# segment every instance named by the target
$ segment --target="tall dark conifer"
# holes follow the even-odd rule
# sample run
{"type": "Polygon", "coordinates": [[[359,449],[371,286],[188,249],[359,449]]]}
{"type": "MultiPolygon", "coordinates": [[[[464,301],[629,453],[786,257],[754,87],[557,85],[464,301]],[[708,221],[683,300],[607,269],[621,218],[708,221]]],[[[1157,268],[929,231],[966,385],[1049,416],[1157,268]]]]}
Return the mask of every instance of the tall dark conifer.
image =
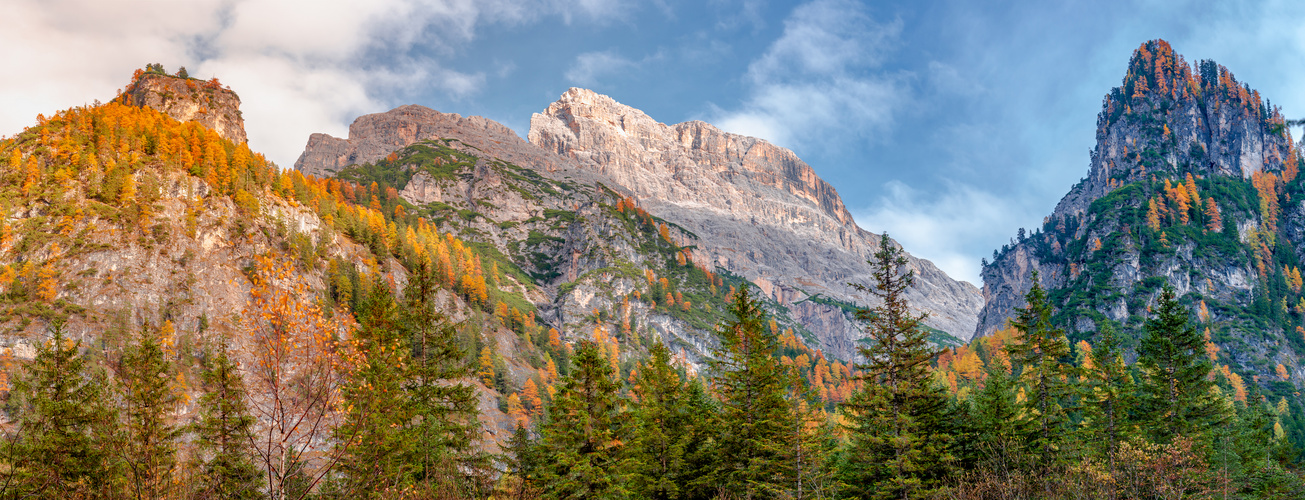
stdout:
{"type": "Polygon", "coordinates": [[[907,261],[903,251],[893,245],[885,232],[881,239],[879,249],[870,261],[876,283],[872,286],[852,284],[855,288],[874,294],[884,302],[879,306],[859,312],[858,317],[866,322],[870,345],[859,349],[865,362],[856,366],[864,372],[864,385],[845,405],[852,421],[850,446],[842,475],[848,496],[858,498],[923,498],[933,493],[948,474],[953,460],[949,450],[952,438],[948,432],[948,399],[944,388],[934,380],[931,363],[937,352],[927,341],[927,333],[921,322],[926,315],[912,313],[904,294],[914,284],[914,271],[905,270],[907,261]]]}
{"type": "Polygon", "coordinates": [[[733,318],[717,327],[720,345],[711,364],[716,388],[722,401],[718,429],[719,463],[715,481],[721,490],[746,499],[774,497],[789,490],[793,482],[786,466],[788,455],[787,443],[795,423],[784,385],[787,380],[788,370],[775,355],[779,344],[777,336],[767,326],[763,309],[745,286],[736,292],[728,311],[733,318]]]}
{"type": "Polygon", "coordinates": [[[181,430],[170,419],[179,402],[177,391],[173,386],[175,378],[173,368],[165,357],[160,335],[171,335],[171,331],[159,332],[144,329],[138,334],[136,342],[125,349],[118,367],[118,381],[121,389],[122,419],[120,429],[124,443],[117,451],[126,465],[128,476],[128,489],[137,498],[161,498],[168,496],[176,463],[177,440],[181,430]]]}
{"type": "Polygon", "coordinates": [[[1084,421],[1088,443],[1094,444],[1099,455],[1105,457],[1113,474],[1116,468],[1115,457],[1121,443],[1133,436],[1130,412],[1134,404],[1135,384],[1124,361],[1119,338],[1108,323],[1103,323],[1096,337],[1096,343],[1093,347],[1084,371],[1086,381],[1084,421]]]}
{"type": "Polygon", "coordinates": [[[1026,306],[1018,311],[1011,324],[1018,332],[1013,342],[1006,346],[1012,365],[1026,392],[1021,418],[1026,419],[1031,433],[1027,437],[1027,448],[1033,458],[1046,466],[1065,456],[1061,448],[1072,427],[1067,408],[1073,404],[1073,388],[1070,384],[1077,374],[1076,368],[1069,362],[1070,350],[1068,341],[1063,330],[1053,325],[1051,318],[1053,310],[1035,272],[1031,289],[1025,296],[1026,306]]]}
{"type": "Polygon", "coordinates": [[[107,456],[113,447],[108,430],[117,417],[105,401],[106,376],[103,371],[89,364],[87,358],[79,354],[81,343],[67,339],[60,324],[50,327],[51,338],[38,346],[35,358],[15,381],[11,397],[17,402],[16,418],[20,434],[20,442],[9,462],[22,483],[14,489],[15,497],[65,498],[94,495],[110,482],[112,470],[107,456]]]}
{"type": "Polygon", "coordinates": [[[1218,401],[1211,391],[1214,383],[1208,377],[1214,365],[1205,354],[1203,338],[1189,321],[1189,312],[1176,300],[1173,288],[1166,286],[1160,295],[1155,314],[1145,325],[1146,336],[1140,341],[1138,365],[1141,369],[1142,377],[1137,387],[1141,422],[1153,441],[1167,443],[1177,436],[1198,438],[1213,425],[1221,424],[1225,416],[1218,401]]]}
{"type": "Polygon", "coordinates": [[[619,385],[610,364],[593,341],[582,341],[576,351],[571,372],[554,397],[548,412],[548,418],[541,429],[541,439],[537,449],[539,454],[539,483],[548,499],[612,499],[628,497],[629,469],[624,442],[628,435],[628,425],[620,407],[619,385]]]}
{"type": "Polygon", "coordinates": [[[633,467],[632,491],[639,497],[660,500],[682,498],[687,481],[686,452],[695,437],[695,427],[703,416],[692,414],[686,400],[688,392],[678,372],[671,364],[669,351],[664,344],[657,342],[652,346],[649,359],[639,367],[635,381],[634,393],[637,398],[634,408],[634,425],[630,448],[633,467]]]}
{"type": "Polygon", "coordinates": [[[192,429],[199,454],[199,499],[240,500],[261,498],[262,476],[253,461],[250,434],[255,419],[249,414],[244,383],[236,363],[231,358],[224,342],[216,347],[205,362],[201,373],[202,393],[198,401],[199,418],[192,429]]]}

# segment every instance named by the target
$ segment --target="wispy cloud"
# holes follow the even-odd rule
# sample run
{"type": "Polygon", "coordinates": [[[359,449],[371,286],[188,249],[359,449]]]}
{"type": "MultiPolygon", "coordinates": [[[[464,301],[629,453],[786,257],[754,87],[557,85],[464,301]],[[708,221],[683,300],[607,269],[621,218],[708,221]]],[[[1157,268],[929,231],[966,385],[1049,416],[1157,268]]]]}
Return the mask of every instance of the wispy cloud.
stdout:
{"type": "Polygon", "coordinates": [[[593,52],[583,53],[577,56],[575,61],[566,71],[564,75],[567,80],[576,85],[590,87],[596,85],[601,77],[626,72],[637,67],[636,63],[619,55],[613,50],[593,52]]]}
{"type": "Polygon", "coordinates": [[[895,110],[902,105],[908,93],[900,75],[876,70],[901,33],[901,21],[882,23],[872,19],[862,4],[848,0],[817,0],[797,7],[785,21],[783,33],[762,56],[751,63],[745,77],[751,91],[739,109],[718,111],[713,121],[726,130],[761,137],[782,145],[790,146],[846,134],[864,135],[891,124],[895,110]]]}
{"type": "Polygon", "coordinates": [[[1017,214],[1024,210],[1009,198],[961,184],[951,184],[941,193],[916,190],[897,180],[885,185],[886,191],[874,205],[853,211],[854,218],[866,229],[875,233],[886,231],[912,254],[930,260],[954,279],[969,281],[977,286],[981,286],[979,275],[982,248],[994,244],[1000,245],[1000,235],[1010,233],[1021,221],[1017,214]]]}
{"type": "Polygon", "coordinates": [[[205,78],[215,75],[241,95],[251,145],[284,167],[292,164],[311,132],[346,133],[348,123],[360,114],[385,110],[394,96],[434,90],[456,101],[475,96],[486,83],[488,67],[465,70],[448,66],[445,60],[476,39],[482,26],[537,23],[553,15],[568,24],[575,22],[607,23],[628,17],[633,4],[630,0],[376,0],[365,2],[346,0],[198,0],[168,3],[166,10],[155,0],[16,0],[6,3],[4,16],[0,18],[0,64],[21,70],[0,73],[0,134],[14,133],[33,123],[35,115],[112,97],[115,89],[125,86],[132,70],[157,61],[171,71],[184,64],[192,75],[205,78]]]}

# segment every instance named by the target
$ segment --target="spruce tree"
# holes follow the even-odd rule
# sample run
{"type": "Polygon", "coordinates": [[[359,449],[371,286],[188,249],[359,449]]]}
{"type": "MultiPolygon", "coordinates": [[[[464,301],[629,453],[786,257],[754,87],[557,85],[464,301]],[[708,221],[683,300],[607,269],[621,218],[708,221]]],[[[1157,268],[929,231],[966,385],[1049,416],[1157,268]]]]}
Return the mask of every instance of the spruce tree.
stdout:
{"type": "Polygon", "coordinates": [[[1224,420],[1223,413],[1211,390],[1214,382],[1207,378],[1213,367],[1204,350],[1204,339],[1189,321],[1189,312],[1177,302],[1173,288],[1166,286],[1160,295],[1155,315],[1145,323],[1145,335],[1140,344],[1138,362],[1142,375],[1138,385],[1139,410],[1141,422],[1153,440],[1166,444],[1178,435],[1197,439],[1212,426],[1220,424],[1224,420]]]}
{"type": "Polygon", "coordinates": [[[720,459],[715,480],[719,488],[746,499],[774,497],[788,490],[792,480],[786,466],[788,449],[785,444],[795,424],[784,386],[788,370],[775,355],[779,344],[776,334],[766,326],[764,311],[745,286],[734,293],[728,312],[733,318],[716,327],[720,344],[711,363],[716,388],[721,399],[717,439],[720,459]]]}
{"type": "Polygon", "coordinates": [[[972,419],[968,425],[971,439],[961,444],[961,448],[968,458],[1003,476],[1010,474],[1019,468],[1023,459],[1022,440],[1027,433],[1028,425],[1018,418],[1021,409],[1016,390],[1017,380],[1001,366],[988,366],[982,388],[974,396],[971,409],[972,419]]]}
{"type": "Polygon", "coordinates": [[[352,367],[349,379],[342,389],[342,399],[347,402],[342,421],[335,429],[335,437],[341,458],[336,465],[338,475],[334,487],[351,498],[379,498],[391,495],[411,484],[412,465],[406,461],[405,451],[410,444],[404,428],[414,419],[404,401],[404,369],[411,361],[406,337],[397,324],[398,309],[387,287],[377,286],[372,289],[359,313],[359,327],[354,331],[349,350],[352,367]]]}
{"type": "Polygon", "coordinates": [[[914,284],[914,271],[904,271],[907,261],[903,251],[893,245],[885,232],[877,251],[869,262],[876,282],[873,286],[851,284],[856,288],[879,297],[884,302],[876,307],[858,312],[858,317],[866,322],[870,345],[858,348],[865,361],[856,366],[866,374],[862,376],[864,384],[845,405],[851,417],[850,443],[842,473],[842,480],[848,486],[845,495],[856,498],[923,498],[933,493],[947,475],[953,458],[949,451],[952,437],[946,432],[948,399],[944,388],[934,380],[931,363],[937,352],[927,341],[927,333],[921,322],[926,315],[912,313],[905,299],[905,293],[914,284]]]}
{"type": "Polygon", "coordinates": [[[619,395],[619,386],[610,363],[594,342],[586,340],[581,342],[573,358],[574,366],[555,396],[548,410],[548,419],[541,428],[539,483],[548,499],[603,499],[622,498],[628,495],[629,474],[624,445],[628,430],[619,395]]]}
{"type": "Polygon", "coordinates": [[[215,347],[204,363],[201,374],[202,390],[198,403],[199,419],[192,427],[199,456],[199,498],[219,500],[239,500],[261,498],[261,472],[253,463],[250,434],[254,421],[248,409],[244,384],[238,367],[229,354],[225,341],[215,347]]]}
{"type": "Polygon", "coordinates": [[[1026,445],[1033,458],[1048,466],[1064,455],[1061,449],[1064,439],[1072,428],[1067,407],[1071,406],[1074,388],[1069,384],[1078,372],[1069,362],[1070,350],[1068,341],[1063,330],[1054,326],[1051,319],[1053,309],[1035,271],[1031,289],[1025,296],[1026,306],[1018,311],[1010,323],[1018,332],[1013,342],[1006,346],[1013,368],[1017,372],[1026,394],[1021,418],[1026,419],[1031,433],[1026,438],[1026,445]]]}
{"type": "Polygon", "coordinates": [[[1107,458],[1112,474],[1116,468],[1115,457],[1121,443],[1126,441],[1133,435],[1130,414],[1134,401],[1135,385],[1124,360],[1119,338],[1110,323],[1103,323],[1096,337],[1096,343],[1092,348],[1084,374],[1087,382],[1085,389],[1085,425],[1087,442],[1095,444],[1099,455],[1107,458]]]}
{"type": "Polygon", "coordinates": [[[633,393],[638,398],[633,410],[634,424],[630,447],[633,469],[631,490],[637,497],[661,500],[681,498],[686,481],[685,460],[686,449],[693,438],[695,420],[701,416],[690,413],[686,399],[685,383],[670,362],[670,352],[664,344],[657,342],[650,348],[650,358],[638,368],[633,393]]]}
{"type": "Polygon", "coordinates": [[[20,440],[9,463],[22,483],[15,488],[15,497],[65,498],[79,496],[92,496],[110,482],[112,470],[107,456],[113,446],[107,429],[116,419],[113,409],[105,403],[106,378],[103,371],[89,364],[87,358],[79,353],[82,344],[65,338],[61,323],[50,327],[51,339],[37,346],[35,358],[15,381],[11,398],[15,401],[20,440]]]}
{"type": "MultiPolygon", "coordinates": [[[[405,329],[410,360],[404,369],[403,386],[407,411],[415,420],[408,429],[405,461],[417,465],[415,479],[433,487],[443,480],[483,479],[487,468],[485,455],[476,451],[475,445],[480,429],[477,391],[467,381],[474,373],[467,354],[459,345],[457,328],[441,311],[436,296],[438,289],[435,274],[429,265],[423,265],[418,272],[412,274],[403,295],[403,305],[400,309],[400,323],[405,329]],[[447,478],[452,472],[461,472],[463,477],[447,478]]],[[[464,483],[456,487],[481,487],[479,483],[464,483]]]]}
{"type": "Polygon", "coordinates": [[[160,498],[167,496],[176,462],[176,451],[180,428],[171,421],[171,415],[178,406],[179,400],[176,390],[172,385],[175,377],[173,368],[165,357],[160,335],[171,333],[143,330],[137,336],[137,341],[124,350],[118,369],[122,406],[120,431],[123,435],[123,445],[116,450],[126,465],[129,477],[128,488],[136,498],[160,498]]]}

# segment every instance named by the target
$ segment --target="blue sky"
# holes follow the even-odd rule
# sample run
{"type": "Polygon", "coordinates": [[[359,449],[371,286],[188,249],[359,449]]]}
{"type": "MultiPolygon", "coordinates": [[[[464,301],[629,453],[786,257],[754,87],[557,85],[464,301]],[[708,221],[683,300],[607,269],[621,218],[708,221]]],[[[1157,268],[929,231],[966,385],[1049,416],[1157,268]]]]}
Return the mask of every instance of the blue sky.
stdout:
{"type": "Polygon", "coordinates": [[[155,61],[172,70],[184,64],[194,76],[217,76],[241,95],[252,147],[284,166],[291,166],[312,131],[342,136],[355,116],[416,102],[442,111],[488,116],[525,135],[531,113],[540,111],[570,86],[593,88],[669,124],[697,118],[792,149],[837,189],[862,228],[889,233],[957,278],[978,283],[979,260],[1013,236],[1018,227],[1035,227],[1073,183],[1086,173],[1101,97],[1122,79],[1129,53],[1147,39],[1165,38],[1189,61],[1214,58],[1295,118],[1305,117],[1305,2],[1272,0],[1253,2],[1139,1],[1099,2],[1010,2],[813,0],[804,2],[753,0],[409,0],[340,1],[162,0],[9,0],[0,27],[0,63],[13,70],[0,75],[0,135],[16,133],[38,114],[111,97],[136,68],[155,61]]]}

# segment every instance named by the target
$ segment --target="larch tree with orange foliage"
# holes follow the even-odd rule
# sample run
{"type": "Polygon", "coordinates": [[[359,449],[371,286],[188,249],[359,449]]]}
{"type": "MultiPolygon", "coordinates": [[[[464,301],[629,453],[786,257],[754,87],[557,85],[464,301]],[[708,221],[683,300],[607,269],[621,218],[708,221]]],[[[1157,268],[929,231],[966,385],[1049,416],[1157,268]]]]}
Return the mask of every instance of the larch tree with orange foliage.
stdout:
{"type": "Polygon", "coordinates": [[[261,257],[256,260],[250,301],[245,311],[242,327],[247,336],[245,357],[249,367],[250,411],[257,420],[252,436],[256,455],[263,468],[267,496],[274,499],[301,497],[308,493],[292,491],[291,486],[302,481],[313,487],[326,476],[340,456],[340,451],[327,444],[344,407],[340,392],[347,379],[348,359],[343,357],[334,339],[348,336],[353,329],[344,313],[328,318],[317,305],[305,299],[315,296],[296,275],[293,263],[261,257]]]}

